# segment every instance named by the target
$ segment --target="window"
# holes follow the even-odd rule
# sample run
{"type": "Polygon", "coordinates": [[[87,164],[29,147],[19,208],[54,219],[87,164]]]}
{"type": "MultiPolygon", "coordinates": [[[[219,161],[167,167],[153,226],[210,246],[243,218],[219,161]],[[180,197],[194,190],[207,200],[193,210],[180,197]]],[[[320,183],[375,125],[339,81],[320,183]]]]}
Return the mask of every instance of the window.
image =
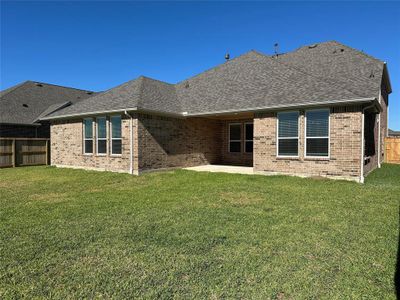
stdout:
{"type": "Polygon", "coordinates": [[[122,149],[121,128],[121,116],[112,116],[110,117],[111,125],[111,154],[118,155],[122,153],[122,149]]]}
{"type": "Polygon", "coordinates": [[[282,112],[278,114],[277,120],[278,124],[278,135],[277,150],[278,156],[297,157],[298,155],[298,124],[299,112],[282,112]]]}
{"type": "Polygon", "coordinates": [[[233,124],[229,124],[229,152],[241,152],[241,144],[242,146],[241,137],[241,123],[231,123],[233,124]]]}
{"type": "Polygon", "coordinates": [[[97,154],[103,154],[103,155],[107,153],[107,134],[106,117],[98,117],[97,120],[97,133],[96,137],[97,147],[97,154]]]}
{"type": "Polygon", "coordinates": [[[314,110],[306,111],[306,130],[305,139],[306,137],[305,149],[306,157],[329,157],[329,110],[327,109],[319,110],[314,110]]]}
{"type": "Polygon", "coordinates": [[[253,151],[253,123],[245,123],[245,152],[250,153],[254,152],[253,151]]]}
{"type": "Polygon", "coordinates": [[[89,118],[83,120],[84,128],[84,154],[92,154],[93,152],[93,119],[89,118]]]}

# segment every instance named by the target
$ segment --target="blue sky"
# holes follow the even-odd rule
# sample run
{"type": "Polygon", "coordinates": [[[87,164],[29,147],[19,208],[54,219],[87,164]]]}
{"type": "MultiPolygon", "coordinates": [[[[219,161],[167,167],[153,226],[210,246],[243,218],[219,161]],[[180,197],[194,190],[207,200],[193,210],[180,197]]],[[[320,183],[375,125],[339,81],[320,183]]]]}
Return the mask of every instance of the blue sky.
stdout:
{"type": "Polygon", "coordinates": [[[228,50],[232,58],[254,48],[267,54],[272,53],[274,43],[279,42],[281,52],[291,51],[303,45],[330,40],[335,40],[364,51],[387,62],[394,92],[390,96],[390,109],[389,122],[392,129],[400,129],[400,2],[392,2],[220,2],[80,2],[1,2],[1,90],[28,79],[85,89],[104,90],[142,75],[173,83],[203,71],[224,61],[224,55],[228,50]]]}

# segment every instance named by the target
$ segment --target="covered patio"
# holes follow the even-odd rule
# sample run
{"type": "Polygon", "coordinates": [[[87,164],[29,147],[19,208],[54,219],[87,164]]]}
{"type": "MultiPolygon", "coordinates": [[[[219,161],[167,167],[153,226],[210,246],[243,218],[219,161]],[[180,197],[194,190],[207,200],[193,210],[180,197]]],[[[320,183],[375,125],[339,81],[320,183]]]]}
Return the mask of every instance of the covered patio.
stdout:
{"type": "Polygon", "coordinates": [[[222,115],[206,116],[207,119],[217,121],[219,125],[219,132],[216,136],[219,152],[217,155],[218,159],[211,161],[209,165],[203,166],[199,166],[201,172],[206,166],[208,171],[215,172],[243,173],[247,175],[250,169],[252,174],[253,160],[253,142],[254,132],[253,127],[254,113],[229,113],[231,114],[222,115]]]}

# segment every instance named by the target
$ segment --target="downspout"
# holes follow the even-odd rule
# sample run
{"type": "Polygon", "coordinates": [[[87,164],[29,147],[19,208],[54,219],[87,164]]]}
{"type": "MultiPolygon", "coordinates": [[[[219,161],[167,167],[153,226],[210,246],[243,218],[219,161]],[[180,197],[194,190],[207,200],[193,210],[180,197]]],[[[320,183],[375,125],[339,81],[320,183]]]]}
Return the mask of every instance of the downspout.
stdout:
{"type": "Polygon", "coordinates": [[[129,173],[132,174],[133,174],[133,119],[132,115],[129,114],[125,109],[124,114],[130,118],[130,166],[129,173]]]}
{"type": "MultiPolygon", "coordinates": [[[[381,112],[379,112],[378,123],[378,168],[381,168],[381,112]]],[[[379,90],[379,93],[378,102],[381,103],[381,90],[379,90]]]]}
{"type": "Polygon", "coordinates": [[[362,111],[362,116],[361,135],[361,159],[360,172],[361,170],[360,179],[360,183],[364,183],[364,156],[365,148],[364,133],[365,115],[365,110],[370,108],[374,107],[374,104],[372,104],[368,106],[363,108],[362,111]]]}

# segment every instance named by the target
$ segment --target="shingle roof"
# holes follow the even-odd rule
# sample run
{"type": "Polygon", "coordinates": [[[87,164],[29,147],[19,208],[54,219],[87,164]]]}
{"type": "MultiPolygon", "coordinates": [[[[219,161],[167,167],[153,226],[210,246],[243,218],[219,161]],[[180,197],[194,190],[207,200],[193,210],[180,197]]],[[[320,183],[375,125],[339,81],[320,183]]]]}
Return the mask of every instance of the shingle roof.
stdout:
{"type": "Polygon", "coordinates": [[[65,108],[51,114],[51,117],[62,116],[66,115],[71,116],[78,114],[120,111],[139,107],[143,109],[161,111],[165,112],[176,113],[180,111],[180,105],[177,98],[174,85],[155,80],[142,76],[134,80],[129,81],[114,88],[108,90],[98,95],[65,108]]]}
{"type": "Polygon", "coordinates": [[[21,124],[30,125],[37,121],[39,117],[42,117],[70,103],[73,104],[92,96],[93,92],[49,84],[30,81],[27,81],[0,92],[0,123],[21,124]]]}
{"type": "Polygon", "coordinates": [[[396,137],[400,137],[400,131],[396,131],[394,130],[388,129],[388,135],[391,136],[396,137]]]}
{"type": "Polygon", "coordinates": [[[337,42],[332,41],[309,46],[301,47],[295,51],[277,56],[268,56],[255,51],[251,51],[202,73],[176,84],[171,84],[144,77],[140,77],[116,87],[82,102],[72,105],[47,116],[51,118],[64,117],[74,115],[93,114],[104,111],[119,111],[128,109],[149,110],[182,115],[197,115],[227,111],[242,111],[262,108],[331,103],[338,100],[349,101],[356,101],[367,98],[371,99],[378,97],[385,63],[337,42]]]}
{"type": "Polygon", "coordinates": [[[363,97],[378,97],[383,73],[384,62],[352,48],[344,45],[335,41],[331,41],[323,43],[302,47],[294,51],[278,56],[278,60],[283,63],[318,77],[327,82],[342,84],[347,89],[356,93],[363,97]]]}
{"type": "Polygon", "coordinates": [[[246,54],[177,85],[177,94],[181,101],[183,110],[191,114],[223,111],[224,110],[237,110],[264,107],[278,106],[283,104],[288,105],[345,99],[352,99],[361,98],[359,95],[346,89],[339,84],[326,82],[318,78],[297,70],[279,62],[277,59],[263,55],[255,51],[251,51],[246,54]]]}

